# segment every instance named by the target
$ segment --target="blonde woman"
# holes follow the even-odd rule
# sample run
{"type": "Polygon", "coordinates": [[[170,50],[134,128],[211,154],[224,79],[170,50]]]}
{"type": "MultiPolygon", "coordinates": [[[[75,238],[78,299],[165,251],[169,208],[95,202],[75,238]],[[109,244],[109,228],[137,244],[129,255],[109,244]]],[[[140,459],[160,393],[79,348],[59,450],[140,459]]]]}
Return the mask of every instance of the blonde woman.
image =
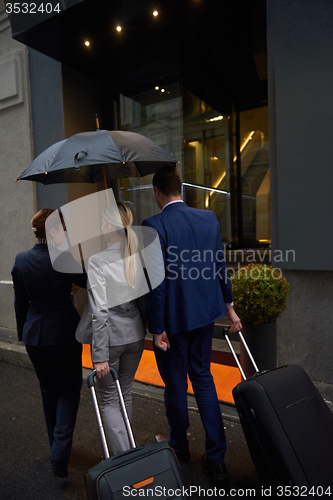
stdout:
{"type": "Polygon", "coordinates": [[[145,330],[137,304],[136,298],[141,294],[137,292],[145,283],[144,273],[137,254],[137,239],[132,227],[133,217],[129,207],[119,202],[116,206],[105,209],[102,215],[102,224],[101,228],[107,244],[107,249],[89,258],[88,275],[89,285],[88,289],[89,309],[87,313],[83,315],[76,335],[78,340],[85,342],[81,331],[87,329],[87,314],[89,314],[92,333],[91,344],[92,361],[97,372],[97,384],[99,391],[101,408],[105,430],[109,443],[114,454],[128,450],[130,445],[120,408],[115,385],[109,371],[109,366],[113,366],[118,372],[127,411],[130,419],[132,414],[132,402],[131,389],[136,371],[140,361],[144,345],[145,330]]]}

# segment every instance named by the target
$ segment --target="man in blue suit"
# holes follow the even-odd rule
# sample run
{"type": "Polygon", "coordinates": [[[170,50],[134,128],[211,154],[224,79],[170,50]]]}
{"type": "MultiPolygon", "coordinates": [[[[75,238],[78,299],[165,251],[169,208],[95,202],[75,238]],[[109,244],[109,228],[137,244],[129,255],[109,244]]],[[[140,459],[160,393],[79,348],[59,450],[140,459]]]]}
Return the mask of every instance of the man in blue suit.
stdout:
{"type": "MultiPolygon", "coordinates": [[[[240,321],[233,308],[233,295],[224,257],[217,219],[213,212],[188,207],[181,199],[182,184],[178,171],[175,167],[165,165],[156,172],[153,179],[155,198],[161,213],[143,221],[142,225],[152,227],[158,232],[165,265],[165,278],[159,286],[150,292],[148,297],[149,331],[154,334],[154,349],[158,368],[165,385],[164,397],[170,433],[168,441],[180,459],[190,460],[187,432],[189,425],[187,402],[187,373],[192,384],[206,436],[204,464],[205,469],[215,480],[220,481],[228,478],[224,460],[226,448],[226,441],[222,417],[210,366],[214,321],[225,316],[232,322],[230,332],[237,331],[242,327],[240,321]]],[[[158,435],[156,439],[161,440],[164,436],[158,435]]]]}

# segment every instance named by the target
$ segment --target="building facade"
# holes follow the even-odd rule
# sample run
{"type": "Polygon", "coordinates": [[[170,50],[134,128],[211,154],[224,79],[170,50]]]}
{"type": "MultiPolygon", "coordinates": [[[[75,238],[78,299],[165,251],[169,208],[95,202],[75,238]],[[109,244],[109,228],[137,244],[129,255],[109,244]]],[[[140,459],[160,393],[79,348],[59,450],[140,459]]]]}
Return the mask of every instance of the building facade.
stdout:
{"type": "MultiPolygon", "coordinates": [[[[213,210],[218,219],[230,266],[245,265],[254,260],[271,259],[273,265],[281,268],[292,287],[287,309],[278,321],[278,363],[300,363],[314,379],[333,383],[333,369],[328,361],[333,320],[330,304],[333,295],[332,238],[328,216],[332,210],[329,133],[332,126],[329,111],[332,98],[329,92],[333,71],[328,64],[333,33],[329,23],[332,7],[329,1],[319,0],[314,8],[310,0],[207,1],[157,2],[153,9],[150,2],[127,0],[91,2],[92,0],[50,2],[54,9],[57,4],[61,12],[51,12],[39,22],[34,17],[8,18],[4,3],[0,0],[0,168],[2,176],[1,223],[0,327],[14,328],[10,271],[15,254],[34,244],[29,222],[36,210],[46,206],[56,208],[80,197],[103,189],[102,185],[77,184],[45,186],[25,181],[13,182],[34,157],[55,142],[79,132],[95,129],[95,113],[99,118],[101,128],[135,131],[149,137],[178,160],[184,185],[183,198],[190,206],[213,210]]],[[[157,211],[151,186],[151,176],[109,182],[117,198],[130,204],[137,224],[157,211]]]]}

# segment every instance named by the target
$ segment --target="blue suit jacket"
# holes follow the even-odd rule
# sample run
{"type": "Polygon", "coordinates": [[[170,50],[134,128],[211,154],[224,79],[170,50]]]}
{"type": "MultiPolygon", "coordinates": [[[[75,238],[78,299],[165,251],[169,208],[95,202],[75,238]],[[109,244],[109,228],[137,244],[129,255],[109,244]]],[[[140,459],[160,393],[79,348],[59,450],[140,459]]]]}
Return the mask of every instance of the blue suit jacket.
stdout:
{"type": "Polygon", "coordinates": [[[158,232],[163,253],[165,268],[165,279],[159,286],[150,292],[148,298],[149,328],[151,333],[160,334],[165,330],[169,335],[192,330],[209,324],[226,315],[225,303],[231,303],[233,298],[230,280],[227,271],[222,242],[220,237],[218,220],[213,212],[191,208],[184,203],[178,202],[167,206],[161,213],[143,221],[142,225],[152,227],[158,232]]]}
{"type": "Polygon", "coordinates": [[[67,265],[71,273],[62,273],[55,270],[52,266],[47,245],[39,242],[31,249],[17,255],[12,271],[15,296],[15,308],[18,336],[25,344],[39,346],[60,344],[74,339],[76,330],[80,317],[71,300],[71,288],[73,282],[82,287],[86,287],[87,276],[79,265],[67,251],[63,253],[54,248],[50,249],[58,255],[58,263],[63,270],[67,265]]]}

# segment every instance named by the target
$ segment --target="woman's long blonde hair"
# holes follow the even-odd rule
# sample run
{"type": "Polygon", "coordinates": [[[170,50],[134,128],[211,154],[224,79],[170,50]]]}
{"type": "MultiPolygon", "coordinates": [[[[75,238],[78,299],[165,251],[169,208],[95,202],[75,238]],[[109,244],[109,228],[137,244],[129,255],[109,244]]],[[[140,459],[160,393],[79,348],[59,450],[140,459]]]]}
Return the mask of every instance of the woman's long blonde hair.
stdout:
{"type": "Polygon", "coordinates": [[[106,223],[110,224],[120,231],[125,232],[125,237],[121,247],[125,264],[125,273],[128,284],[135,289],[136,283],[137,265],[136,254],[138,246],[138,240],[136,235],[131,226],[133,222],[133,215],[130,209],[124,203],[117,203],[117,206],[109,206],[103,211],[102,216],[106,223]]]}

